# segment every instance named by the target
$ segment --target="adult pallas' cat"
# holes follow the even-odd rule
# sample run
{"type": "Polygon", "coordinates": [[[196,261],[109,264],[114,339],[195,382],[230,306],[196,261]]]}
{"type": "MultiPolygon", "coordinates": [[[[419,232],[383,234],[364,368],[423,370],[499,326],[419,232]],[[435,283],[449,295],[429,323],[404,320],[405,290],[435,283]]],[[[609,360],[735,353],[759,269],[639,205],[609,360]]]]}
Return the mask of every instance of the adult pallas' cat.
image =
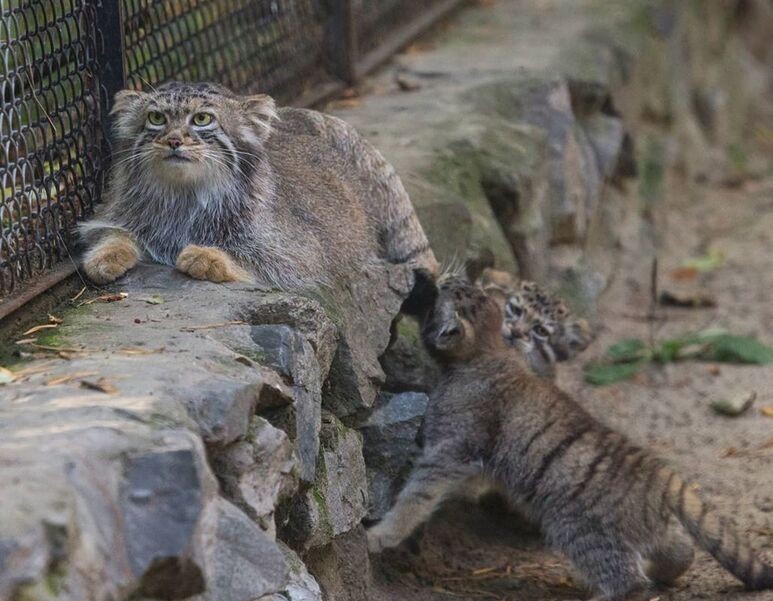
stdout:
{"type": "Polygon", "coordinates": [[[410,201],[397,174],[378,152],[342,120],[313,111],[291,108],[276,108],[273,99],[264,95],[241,97],[218,85],[209,83],[168,83],[149,92],[125,91],[117,93],[113,110],[116,150],[104,205],[97,218],[82,227],[90,246],[84,257],[84,270],[93,281],[104,284],[121,276],[143,257],[174,266],[193,277],[213,281],[256,280],[283,288],[310,288],[330,283],[367,262],[379,259],[408,264],[436,273],[436,263],[410,201]]]}
{"type": "Polygon", "coordinates": [[[440,502],[484,477],[543,528],[547,541],[570,559],[597,595],[594,601],[624,601],[651,582],[671,584],[692,564],[693,552],[688,535],[750,589],[773,589],[773,568],[759,558],[732,523],[699,498],[688,484],[665,462],[594,419],[568,395],[549,382],[532,374],[521,356],[508,347],[501,334],[502,314],[497,302],[480,289],[459,278],[445,278],[438,288],[419,281],[416,294],[424,288],[429,309],[421,334],[428,349],[445,367],[437,389],[431,395],[424,426],[425,447],[393,509],[368,532],[369,549],[376,551],[399,544],[437,508],[440,502]]]}

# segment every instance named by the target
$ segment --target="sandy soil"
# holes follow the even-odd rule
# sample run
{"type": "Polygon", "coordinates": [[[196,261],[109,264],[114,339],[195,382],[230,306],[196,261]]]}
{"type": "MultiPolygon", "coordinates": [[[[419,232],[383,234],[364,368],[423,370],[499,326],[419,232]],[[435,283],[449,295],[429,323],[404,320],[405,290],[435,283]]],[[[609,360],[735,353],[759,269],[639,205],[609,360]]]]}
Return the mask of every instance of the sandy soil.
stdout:
{"type": "MultiPolygon", "coordinates": [[[[658,217],[659,247],[659,288],[677,291],[700,290],[717,300],[716,309],[658,309],[655,321],[649,320],[651,253],[642,251],[635,235],[623,240],[616,272],[600,303],[601,330],[598,338],[577,364],[562,367],[558,382],[599,418],[672,461],[682,473],[700,483],[703,494],[737,522],[761,552],[773,562],[773,417],[765,417],[760,409],[773,405],[773,367],[721,365],[693,362],[653,367],[631,381],[603,387],[593,387],[582,381],[582,363],[601,355],[610,344],[627,337],[660,339],[714,325],[739,334],[752,334],[773,344],[773,176],[732,189],[706,186],[689,200],[675,187],[658,217]],[[685,283],[674,279],[670,273],[686,258],[703,255],[711,247],[722,252],[726,260],[721,267],[685,283]],[[746,414],[735,418],[719,416],[709,406],[712,399],[747,390],[758,392],[756,403],[746,414]]],[[[462,601],[482,599],[537,601],[588,597],[564,560],[543,546],[539,534],[500,509],[453,503],[436,516],[420,536],[376,560],[374,601],[462,601]]],[[[699,552],[694,565],[673,589],[652,592],[643,598],[664,601],[712,600],[735,601],[773,601],[773,592],[748,593],[705,552],[699,552]]]]}

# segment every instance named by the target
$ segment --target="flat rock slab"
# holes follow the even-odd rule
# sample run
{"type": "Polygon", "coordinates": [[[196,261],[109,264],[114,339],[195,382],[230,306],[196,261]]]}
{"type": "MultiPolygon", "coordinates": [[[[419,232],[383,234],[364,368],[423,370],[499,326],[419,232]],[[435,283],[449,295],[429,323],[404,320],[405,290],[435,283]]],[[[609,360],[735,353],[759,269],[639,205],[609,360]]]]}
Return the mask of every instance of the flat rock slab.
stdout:
{"type": "MultiPolygon", "coordinates": [[[[291,572],[273,534],[273,504],[295,491],[296,472],[310,486],[317,476],[323,384],[334,369],[331,389],[338,391],[332,404],[347,414],[370,406],[383,375],[377,359],[388,343],[390,325],[413,281],[406,267],[375,263],[363,277],[325,295],[297,295],[244,284],[221,285],[196,281],[162,265],[142,265],[105,290],[90,291],[55,312],[64,321],[55,329],[43,330],[18,348],[31,358],[14,383],[0,387],[0,557],[0,600],[13,597],[104,601],[137,595],[157,599],[247,600],[286,592],[291,572]],[[222,498],[207,455],[227,457],[223,475],[232,477],[232,498],[252,513],[251,517],[222,498]],[[289,437],[266,422],[250,431],[254,413],[293,415],[289,437]],[[253,463],[261,458],[272,458],[259,472],[253,463]]],[[[358,435],[352,431],[355,445],[342,445],[336,470],[346,474],[353,464],[364,485],[364,467],[358,435]]],[[[361,515],[342,506],[333,518],[336,534],[357,524],[361,515]]],[[[295,580],[314,594],[313,580],[301,575],[295,580]]],[[[346,500],[349,490],[339,490],[338,496],[346,500]]]]}

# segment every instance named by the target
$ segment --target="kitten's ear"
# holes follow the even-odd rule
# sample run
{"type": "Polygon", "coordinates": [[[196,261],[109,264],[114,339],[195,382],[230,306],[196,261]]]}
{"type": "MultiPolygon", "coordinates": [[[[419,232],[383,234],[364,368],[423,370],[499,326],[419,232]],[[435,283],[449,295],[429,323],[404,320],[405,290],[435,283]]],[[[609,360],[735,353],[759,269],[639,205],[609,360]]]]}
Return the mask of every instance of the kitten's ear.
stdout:
{"type": "Polygon", "coordinates": [[[144,92],[126,89],[116,93],[113,100],[113,105],[109,114],[114,115],[127,112],[141,105],[148,95],[144,92]]]}
{"type": "Polygon", "coordinates": [[[485,248],[475,257],[468,258],[465,262],[465,270],[467,278],[470,283],[474,283],[478,281],[486,270],[489,270],[493,268],[495,264],[495,257],[491,249],[485,248]]]}
{"type": "Polygon", "coordinates": [[[277,118],[276,105],[273,98],[264,94],[249,96],[242,99],[241,106],[248,119],[253,123],[263,136],[266,136],[270,131],[272,121],[277,118]]]}
{"type": "Polygon", "coordinates": [[[570,347],[574,353],[578,353],[586,349],[594,339],[594,333],[592,328],[587,320],[581,318],[570,323],[568,327],[568,335],[570,347]]]}
{"type": "Polygon", "coordinates": [[[434,307],[438,294],[438,288],[434,276],[424,269],[416,269],[414,272],[414,285],[411,291],[401,307],[401,312],[417,317],[421,317],[434,307]]]}

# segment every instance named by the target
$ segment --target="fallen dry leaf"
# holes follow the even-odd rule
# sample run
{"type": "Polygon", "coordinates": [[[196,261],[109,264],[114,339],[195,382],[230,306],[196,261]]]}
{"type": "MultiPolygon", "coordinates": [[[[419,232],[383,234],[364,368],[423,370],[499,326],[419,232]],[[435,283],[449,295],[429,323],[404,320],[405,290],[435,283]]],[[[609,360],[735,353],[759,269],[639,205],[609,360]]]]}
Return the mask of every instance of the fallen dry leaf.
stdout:
{"type": "Polygon", "coordinates": [[[85,349],[81,349],[43,345],[35,343],[31,343],[30,345],[37,349],[55,352],[60,353],[78,353],[85,352],[85,349]]]}
{"type": "Polygon", "coordinates": [[[77,373],[69,374],[53,378],[44,383],[48,386],[54,386],[63,384],[68,383],[72,381],[91,376],[96,375],[96,372],[79,372],[77,373]]]}
{"type": "Polygon", "coordinates": [[[23,333],[25,336],[34,334],[38,332],[46,329],[50,329],[57,328],[59,324],[53,323],[44,324],[32,327],[23,333]]]}
{"type": "Polygon", "coordinates": [[[9,383],[13,382],[16,378],[16,374],[15,374],[10,370],[4,367],[0,367],[0,385],[9,383]]]}
{"type": "Polygon", "coordinates": [[[161,347],[157,349],[148,349],[133,347],[124,347],[117,350],[117,352],[122,354],[129,355],[148,355],[152,354],[161,353],[165,351],[165,347],[161,347]]]}
{"type": "Polygon", "coordinates": [[[330,107],[334,109],[346,109],[357,108],[362,105],[362,99],[354,97],[356,98],[348,98],[337,100],[335,100],[330,103],[330,107]]]}
{"type": "Polygon", "coordinates": [[[105,303],[121,301],[128,297],[128,293],[124,292],[121,292],[116,294],[109,294],[100,296],[93,299],[90,299],[79,304],[78,306],[90,305],[96,302],[105,302],[105,303]]]}
{"type": "Polygon", "coordinates": [[[763,415],[767,417],[773,417],[773,406],[765,406],[760,408],[760,410],[763,415]]]}
{"type": "Polygon", "coordinates": [[[721,372],[721,370],[719,366],[715,364],[713,364],[708,367],[708,373],[713,376],[719,376],[721,372]]]}
{"type": "Polygon", "coordinates": [[[726,449],[722,456],[723,458],[732,457],[744,457],[753,456],[759,453],[773,448],[773,439],[770,439],[752,448],[748,449],[739,449],[735,447],[730,447],[726,449]]]}
{"type": "Polygon", "coordinates": [[[476,576],[500,570],[500,567],[494,566],[492,567],[482,568],[474,570],[472,573],[473,576],[476,576]]]}
{"type": "Polygon", "coordinates": [[[711,308],[716,307],[717,303],[713,298],[707,295],[699,293],[686,295],[671,292],[664,289],[659,298],[659,305],[687,308],[711,308]]]}
{"type": "Polygon", "coordinates": [[[698,269],[694,267],[681,267],[671,271],[670,274],[671,278],[677,280],[688,280],[695,279],[698,274],[698,269]]]}
{"type": "Polygon", "coordinates": [[[42,364],[38,364],[14,371],[16,379],[27,377],[35,374],[42,373],[52,368],[56,365],[56,362],[49,361],[42,364]]]}
{"type": "Polygon", "coordinates": [[[421,89],[422,85],[418,78],[406,73],[397,73],[394,79],[400,90],[407,92],[415,91],[421,89]]]}
{"type": "Polygon", "coordinates": [[[408,46],[403,50],[402,54],[409,55],[413,55],[420,54],[432,49],[435,46],[431,43],[426,41],[418,41],[413,43],[408,46]]]}
{"type": "Polygon", "coordinates": [[[193,326],[181,328],[181,331],[187,332],[191,332],[201,330],[211,329],[229,326],[234,325],[246,325],[247,322],[240,320],[235,320],[226,322],[211,324],[197,326],[193,326]]]}
{"type": "Polygon", "coordinates": [[[50,314],[48,314],[48,318],[50,323],[53,324],[58,324],[56,325],[63,323],[63,319],[54,315],[50,314]]]}
{"type": "Polygon", "coordinates": [[[95,381],[87,380],[81,380],[80,385],[85,388],[109,394],[116,394],[118,390],[107,378],[101,378],[95,381]]]}

